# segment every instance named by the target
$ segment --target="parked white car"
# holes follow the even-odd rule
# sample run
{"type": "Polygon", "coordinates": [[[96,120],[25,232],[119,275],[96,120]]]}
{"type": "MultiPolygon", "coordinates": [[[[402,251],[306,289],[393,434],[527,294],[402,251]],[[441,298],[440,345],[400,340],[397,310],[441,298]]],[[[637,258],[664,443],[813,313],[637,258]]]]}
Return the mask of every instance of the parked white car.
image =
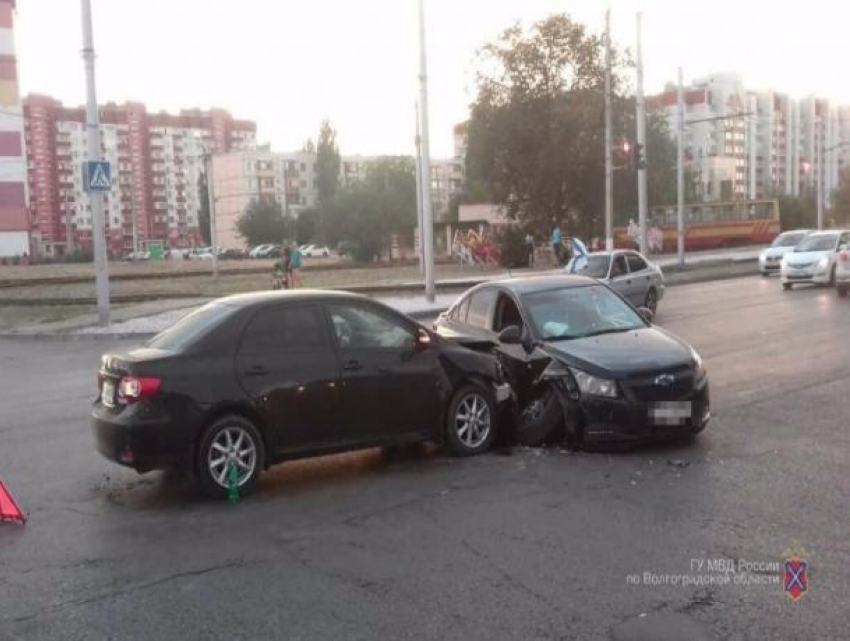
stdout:
{"type": "Polygon", "coordinates": [[[845,248],[838,252],[836,263],[835,281],[838,295],[840,297],[846,297],[848,293],[848,288],[850,288],[850,248],[845,248]]]}
{"type": "Polygon", "coordinates": [[[271,244],[263,244],[255,247],[250,250],[249,255],[250,258],[259,258],[262,253],[263,255],[275,247],[271,244]]]}
{"type": "Polygon", "coordinates": [[[770,246],[759,254],[759,271],[761,275],[766,276],[780,271],[781,261],[783,256],[793,250],[812,230],[804,229],[797,229],[784,232],[778,235],[770,246]]]}
{"type": "Polygon", "coordinates": [[[330,251],[328,247],[323,245],[309,245],[305,247],[300,249],[301,252],[304,257],[326,257],[330,256],[330,251]]]}
{"type": "Polygon", "coordinates": [[[805,237],[794,249],[783,257],[780,271],[781,281],[784,289],[791,289],[794,283],[811,283],[823,285],[831,285],[836,282],[837,274],[837,259],[839,251],[847,248],[850,243],[850,230],[830,230],[814,232],[805,237]]]}

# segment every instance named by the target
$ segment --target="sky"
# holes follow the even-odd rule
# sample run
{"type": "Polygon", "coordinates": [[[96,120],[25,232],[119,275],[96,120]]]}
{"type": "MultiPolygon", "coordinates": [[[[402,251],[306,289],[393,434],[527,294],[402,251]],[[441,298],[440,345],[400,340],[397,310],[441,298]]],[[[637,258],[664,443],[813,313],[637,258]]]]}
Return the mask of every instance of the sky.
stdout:
{"type": "MultiPolygon", "coordinates": [[[[99,102],[145,101],[150,111],[221,107],[238,117],[257,121],[259,142],[270,142],[277,152],[299,148],[309,138],[316,139],[321,121],[328,117],[337,129],[342,154],[412,154],[415,127],[414,104],[418,97],[417,0],[92,0],[93,8],[99,102]]],[[[601,33],[606,8],[611,7],[613,38],[618,45],[634,49],[636,12],[642,11],[646,94],[661,91],[683,66],[686,81],[716,72],[737,72],[752,89],[776,89],[797,98],[813,94],[850,105],[846,34],[850,20],[850,0],[810,0],[795,3],[770,0],[426,0],[431,151],[434,157],[452,156],[452,126],[465,119],[474,96],[476,51],[517,20],[527,24],[563,11],[601,33]]],[[[16,41],[22,92],[49,94],[72,106],[82,105],[85,97],[79,0],[17,0],[16,41]]]]}

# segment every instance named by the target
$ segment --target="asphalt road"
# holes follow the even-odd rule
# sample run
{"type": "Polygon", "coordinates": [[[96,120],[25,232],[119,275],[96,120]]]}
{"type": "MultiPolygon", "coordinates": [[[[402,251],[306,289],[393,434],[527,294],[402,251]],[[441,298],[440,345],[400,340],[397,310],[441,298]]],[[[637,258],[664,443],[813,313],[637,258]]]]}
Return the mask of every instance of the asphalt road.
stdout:
{"type": "Polygon", "coordinates": [[[31,518],[26,527],[0,524],[0,638],[244,638],[685,639],[846,638],[850,568],[848,501],[850,461],[850,302],[838,299],[833,290],[805,288],[783,293],[776,279],[748,278],[672,288],[656,320],[691,341],[703,355],[711,378],[714,421],[698,440],[616,454],[523,449],[461,461],[432,453],[389,461],[375,451],[283,465],[265,476],[256,495],[235,505],[208,502],[179,476],[157,473],[141,477],[103,461],[92,447],[87,416],[102,342],[0,341],[0,473],[31,518]],[[809,565],[809,590],[796,604],[784,592],[776,566],[794,540],[803,545],[809,565]],[[741,563],[752,571],[723,572],[741,563]]]}

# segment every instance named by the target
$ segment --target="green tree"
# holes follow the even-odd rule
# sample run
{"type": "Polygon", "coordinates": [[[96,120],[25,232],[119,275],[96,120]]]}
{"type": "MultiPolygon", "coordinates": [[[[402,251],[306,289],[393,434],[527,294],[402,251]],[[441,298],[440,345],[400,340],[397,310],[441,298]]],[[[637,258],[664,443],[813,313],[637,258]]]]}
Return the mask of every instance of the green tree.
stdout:
{"type": "Polygon", "coordinates": [[[817,207],[815,198],[810,196],[799,197],[787,196],[779,197],[780,225],[783,231],[803,228],[812,229],[817,226],[817,207]]]}
{"type": "MultiPolygon", "coordinates": [[[[517,25],[506,30],[496,41],[484,47],[479,54],[484,71],[479,73],[477,96],[471,111],[467,159],[468,194],[483,195],[504,206],[508,215],[537,234],[548,234],[554,218],[567,224],[570,233],[581,235],[601,234],[604,224],[604,110],[603,97],[604,72],[602,40],[562,13],[536,23],[526,30],[517,25]]],[[[675,149],[663,118],[655,116],[648,119],[647,154],[651,203],[667,199],[670,182],[675,188],[675,149]]],[[[626,95],[625,73],[630,64],[627,53],[615,50],[613,79],[614,103],[613,115],[615,138],[634,138],[634,98],[626,95]]],[[[636,198],[636,172],[617,171],[615,176],[615,209],[629,209],[636,198]]]]}
{"type": "Polygon", "coordinates": [[[336,140],[336,132],[329,121],[325,119],[321,126],[317,149],[317,182],[318,200],[320,208],[327,210],[332,206],[334,198],[339,188],[339,182],[341,159],[336,140]]]}
{"type": "Polygon", "coordinates": [[[315,240],[319,229],[320,217],[318,212],[313,209],[306,209],[299,214],[295,222],[295,236],[299,244],[303,245],[315,240]]]}
{"type": "Polygon", "coordinates": [[[198,214],[198,222],[200,234],[205,245],[211,245],[210,210],[209,194],[206,171],[200,174],[198,182],[198,191],[200,204],[200,208],[198,214]]]}
{"type": "Polygon", "coordinates": [[[263,244],[279,244],[291,237],[293,230],[292,220],[285,218],[280,204],[275,200],[261,199],[251,201],[243,214],[236,222],[237,231],[246,241],[248,245],[253,246],[263,244]]]}

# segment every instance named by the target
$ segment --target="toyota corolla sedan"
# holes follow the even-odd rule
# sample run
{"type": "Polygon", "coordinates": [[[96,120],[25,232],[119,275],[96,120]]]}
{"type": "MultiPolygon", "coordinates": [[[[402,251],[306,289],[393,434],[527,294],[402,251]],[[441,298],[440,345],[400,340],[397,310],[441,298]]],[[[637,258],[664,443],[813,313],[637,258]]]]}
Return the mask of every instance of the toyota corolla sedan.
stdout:
{"type": "Polygon", "coordinates": [[[436,323],[436,331],[442,336],[468,345],[492,341],[517,395],[520,413],[518,429],[542,429],[538,441],[560,428],[569,442],[584,443],[610,441],[631,442],[688,436],[702,432],[710,418],[708,377],[700,357],[687,342],[650,322],[651,312],[643,307],[640,312],[609,287],[593,279],[581,276],[517,278],[480,285],[462,296],[436,323]]]}
{"type": "Polygon", "coordinates": [[[664,277],[661,268],[647,260],[644,256],[634,250],[618,250],[611,252],[594,252],[587,255],[585,264],[577,273],[601,280],[618,292],[635,306],[642,306],[656,312],[659,301],[663,298],[665,291],[664,277]]]}
{"type": "Polygon", "coordinates": [[[785,255],[793,250],[811,231],[806,229],[798,229],[784,232],[778,235],[770,246],[761,252],[759,256],[759,271],[761,275],[767,276],[773,273],[778,273],[780,269],[782,259],[785,255]]]}
{"type": "Polygon", "coordinates": [[[850,231],[844,230],[830,230],[814,232],[805,237],[794,249],[783,257],[780,271],[781,281],[784,289],[789,290],[796,283],[811,283],[823,285],[831,285],[835,283],[836,277],[836,264],[838,252],[850,245],[850,231]]]}
{"type": "Polygon", "coordinates": [[[393,309],[365,297],[345,293],[307,291],[264,292],[221,298],[190,314],[140,348],[103,356],[99,375],[99,395],[92,410],[92,424],[98,449],[107,458],[141,472],[174,466],[194,473],[206,493],[219,498],[235,488],[242,494],[252,490],[262,469],[284,460],[383,445],[401,445],[425,440],[444,444],[456,455],[465,456],[486,452],[496,436],[498,407],[512,396],[496,357],[472,351],[444,340],[393,309]]]}

